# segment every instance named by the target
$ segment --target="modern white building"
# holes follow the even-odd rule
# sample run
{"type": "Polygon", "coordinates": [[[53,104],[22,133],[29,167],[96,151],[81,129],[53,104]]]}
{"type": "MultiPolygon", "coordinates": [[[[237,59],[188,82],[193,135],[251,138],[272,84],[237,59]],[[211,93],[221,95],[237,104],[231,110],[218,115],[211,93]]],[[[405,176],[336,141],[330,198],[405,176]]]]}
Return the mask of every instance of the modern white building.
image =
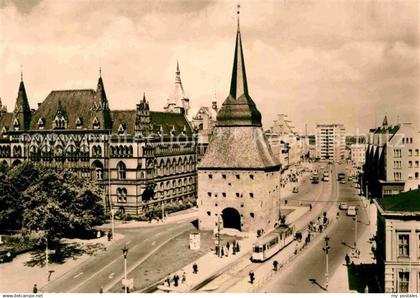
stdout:
{"type": "Polygon", "coordinates": [[[316,129],[316,157],[321,160],[325,160],[336,161],[344,160],[345,156],[345,128],[343,124],[317,124],[316,129]]]}

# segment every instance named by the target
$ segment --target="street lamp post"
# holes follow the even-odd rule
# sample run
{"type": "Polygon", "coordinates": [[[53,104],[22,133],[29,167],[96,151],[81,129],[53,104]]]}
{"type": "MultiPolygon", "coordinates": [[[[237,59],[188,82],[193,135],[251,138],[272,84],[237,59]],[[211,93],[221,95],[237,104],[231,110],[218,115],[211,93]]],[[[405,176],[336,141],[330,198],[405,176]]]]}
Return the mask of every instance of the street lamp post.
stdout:
{"type": "Polygon", "coordinates": [[[46,265],[47,277],[48,282],[50,278],[49,267],[48,262],[49,264],[48,251],[48,239],[49,238],[45,237],[46,245],[45,253],[46,257],[46,265]]]}
{"type": "Polygon", "coordinates": [[[326,284],[325,288],[328,289],[329,277],[329,273],[328,258],[328,254],[330,247],[329,248],[328,243],[330,239],[327,235],[324,239],[325,241],[325,245],[323,249],[325,251],[326,257],[326,274],[325,272],[326,280],[326,284]]]}
{"type": "Polygon", "coordinates": [[[353,218],[355,226],[354,227],[354,247],[356,251],[357,247],[357,207],[356,210],[356,214],[353,218]]]}
{"type": "Polygon", "coordinates": [[[123,249],[122,249],[124,260],[124,276],[125,286],[124,284],[125,288],[125,293],[128,293],[127,275],[127,261],[128,249],[125,245],[123,249]]]}

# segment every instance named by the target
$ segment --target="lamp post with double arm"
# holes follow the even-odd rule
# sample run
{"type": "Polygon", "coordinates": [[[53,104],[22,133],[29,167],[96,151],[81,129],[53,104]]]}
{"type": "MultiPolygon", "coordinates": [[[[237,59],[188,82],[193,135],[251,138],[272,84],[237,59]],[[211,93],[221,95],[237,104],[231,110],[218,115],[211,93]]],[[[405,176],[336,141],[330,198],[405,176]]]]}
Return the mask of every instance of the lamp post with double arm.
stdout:
{"type": "Polygon", "coordinates": [[[122,251],[124,259],[124,279],[125,283],[124,285],[125,289],[125,293],[128,293],[128,289],[127,276],[127,261],[128,249],[125,245],[122,251]]]}
{"type": "Polygon", "coordinates": [[[324,252],[325,250],[326,260],[326,274],[325,272],[326,280],[326,285],[325,287],[328,291],[329,275],[329,270],[328,259],[328,255],[330,247],[329,247],[328,243],[330,239],[327,235],[324,239],[325,241],[325,246],[323,248],[324,252]]]}

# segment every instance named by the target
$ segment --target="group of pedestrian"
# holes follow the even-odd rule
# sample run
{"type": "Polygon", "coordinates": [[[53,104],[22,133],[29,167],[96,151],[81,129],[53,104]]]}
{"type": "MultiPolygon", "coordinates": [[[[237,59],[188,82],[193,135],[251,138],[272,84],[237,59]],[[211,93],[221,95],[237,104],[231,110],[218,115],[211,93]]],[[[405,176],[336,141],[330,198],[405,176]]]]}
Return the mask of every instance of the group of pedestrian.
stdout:
{"type": "Polygon", "coordinates": [[[238,252],[240,251],[240,247],[238,241],[236,241],[236,240],[231,243],[229,241],[224,245],[220,246],[220,249],[217,245],[216,248],[216,254],[220,256],[220,257],[224,257],[224,256],[228,257],[231,252],[233,256],[234,255],[238,252]]]}
{"type": "Polygon", "coordinates": [[[181,279],[181,284],[185,284],[186,282],[186,275],[185,271],[180,272],[181,276],[177,273],[176,273],[171,277],[172,276],[168,276],[165,280],[165,284],[166,282],[167,287],[171,287],[172,284],[174,287],[178,287],[180,285],[180,281],[181,279]]]}

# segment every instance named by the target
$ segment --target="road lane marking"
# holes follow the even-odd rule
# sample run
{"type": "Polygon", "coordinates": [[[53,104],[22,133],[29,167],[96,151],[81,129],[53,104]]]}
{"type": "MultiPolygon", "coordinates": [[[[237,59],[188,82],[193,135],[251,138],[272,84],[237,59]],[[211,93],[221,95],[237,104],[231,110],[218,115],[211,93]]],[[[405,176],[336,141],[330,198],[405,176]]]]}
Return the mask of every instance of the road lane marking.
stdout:
{"type": "Polygon", "coordinates": [[[83,272],[81,272],[79,273],[72,278],[77,278],[83,274],[83,272]]]}
{"type": "MultiPolygon", "coordinates": [[[[166,244],[168,243],[175,238],[186,232],[186,231],[183,230],[172,237],[164,241],[164,242],[160,244],[150,252],[127,270],[127,275],[131,273],[134,270],[141,264],[144,262],[160,249],[162,247],[166,244]]],[[[124,273],[117,278],[115,282],[112,283],[105,287],[104,288],[104,292],[108,292],[111,289],[124,277],[124,273]]]]}

